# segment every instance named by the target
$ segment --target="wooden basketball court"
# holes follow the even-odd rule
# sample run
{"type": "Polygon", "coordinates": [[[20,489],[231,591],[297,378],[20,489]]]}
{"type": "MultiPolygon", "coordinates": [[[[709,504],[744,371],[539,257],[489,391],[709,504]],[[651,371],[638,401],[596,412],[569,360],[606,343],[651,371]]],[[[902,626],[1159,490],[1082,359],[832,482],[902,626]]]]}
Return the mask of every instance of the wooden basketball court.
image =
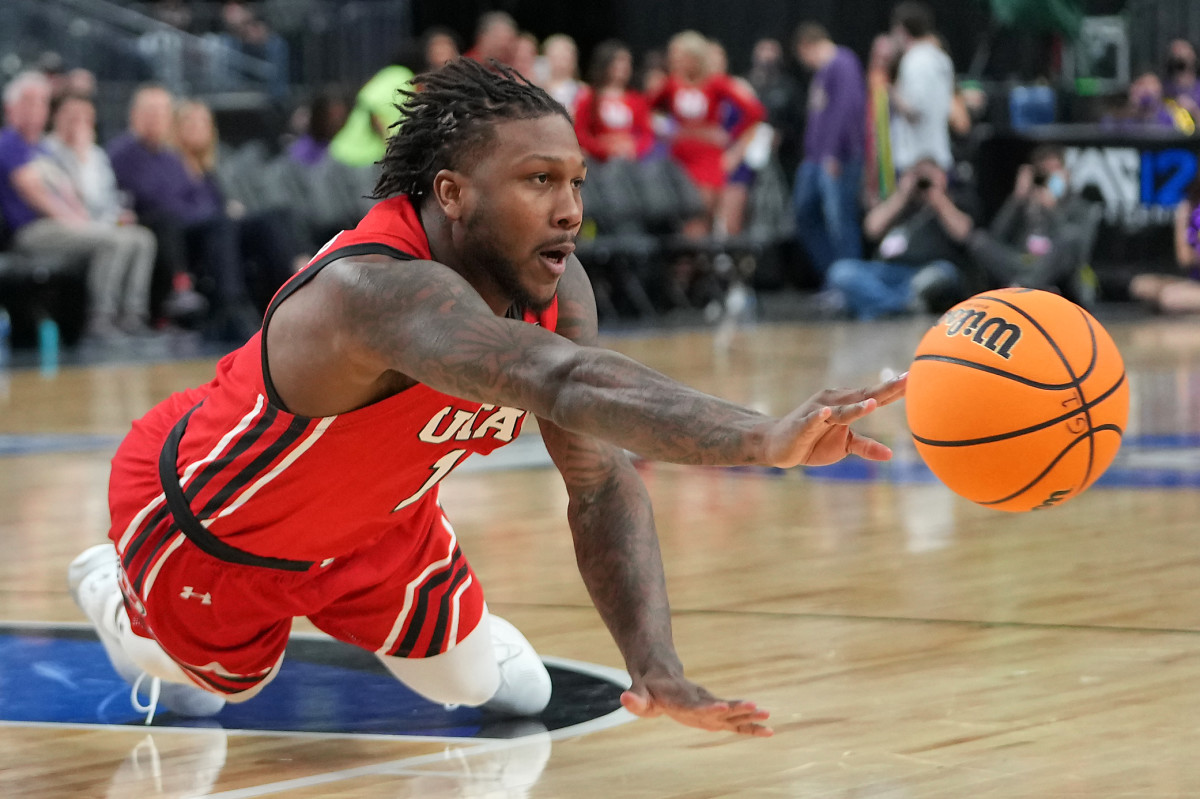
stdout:
{"type": "MultiPolygon", "coordinates": [[[[1132,384],[1131,419],[1118,465],[1125,475],[1055,510],[1014,516],[973,506],[920,475],[900,406],[884,409],[861,426],[897,449],[897,467],[826,473],[641,466],[655,504],[675,615],[675,640],[691,676],[721,696],[750,698],[773,711],[774,738],[754,741],[686,729],[666,720],[637,721],[586,734],[530,741],[387,739],[20,724],[0,724],[0,797],[294,796],[299,797],[801,797],[1187,797],[1200,795],[1200,499],[1200,323],[1151,320],[1108,324],[1125,357],[1132,384]]],[[[0,441],[61,434],[50,449],[0,449],[0,621],[82,622],[65,588],[65,566],[85,546],[104,540],[108,457],[131,421],[170,391],[208,380],[213,361],[64,369],[50,379],[34,371],[0,372],[0,441]]],[[[458,473],[443,484],[443,500],[495,612],[518,624],[542,654],[622,666],[575,571],[561,483],[550,468],[458,473]]],[[[607,344],[708,392],[774,412],[785,411],[821,387],[872,383],[883,369],[903,370],[929,319],[880,324],[764,325],[739,332],[720,348],[709,331],[609,336],[607,344]]]]}

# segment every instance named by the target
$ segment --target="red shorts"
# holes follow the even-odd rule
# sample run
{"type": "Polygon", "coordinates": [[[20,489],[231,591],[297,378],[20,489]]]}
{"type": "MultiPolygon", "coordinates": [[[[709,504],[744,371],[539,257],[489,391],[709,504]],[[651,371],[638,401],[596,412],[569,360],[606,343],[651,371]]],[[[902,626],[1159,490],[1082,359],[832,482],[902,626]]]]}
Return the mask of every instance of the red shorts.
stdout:
{"type": "Polygon", "coordinates": [[[122,558],[122,589],[135,632],[155,640],[198,681],[226,694],[244,691],[267,677],[283,656],[294,616],[304,616],[332,637],[382,654],[414,658],[430,657],[451,649],[475,628],[483,614],[484,595],[443,512],[437,507],[424,528],[399,527],[349,555],[314,564],[302,570],[237,563],[211,555],[187,537],[166,508],[157,471],[158,451],[166,430],[146,429],[153,423],[142,420],[113,459],[110,489],[111,536],[122,558]]]}

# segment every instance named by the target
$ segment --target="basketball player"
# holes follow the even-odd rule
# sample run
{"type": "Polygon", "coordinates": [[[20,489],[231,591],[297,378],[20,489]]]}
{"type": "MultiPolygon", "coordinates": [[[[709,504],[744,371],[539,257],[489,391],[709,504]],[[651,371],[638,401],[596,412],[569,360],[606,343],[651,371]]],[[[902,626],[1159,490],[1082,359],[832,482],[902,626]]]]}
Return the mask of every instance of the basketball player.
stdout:
{"type": "Polygon", "coordinates": [[[868,390],[823,392],[782,418],[772,418],[687,388],[623,356],[596,347],[596,306],[584,270],[572,253],[582,217],[580,189],[587,171],[566,109],[507,69],[460,59],[420,79],[420,91],[406,95],[403,127],[390,140],[376,194],[383,198],[354,230],[340,233],[272,300],[259,335],[220,362],[212,383],[171,396],[136,422],[112,461],[110,543],[87,550],[72,565],[69,578],[76,599],[98,629],[116,668],[133,683],[150,675],[151,697],[181,712],[215,712],[223,700],[242,701],[260,692],[280,668],[293,616],[304,616],[335,638],[372,650],[398,679],[435,702],[474,705],[513,715],[538,714],[549,702],[550,678],[529,643],[512,625],[488,613],[482,591],[438,502],[438,483],[470,453],[486,453],[516,438],[526,412],[532,412],[569,492],[568,516],[583,580],[625,659],[633,683],[622,703],[639,716],[666,714],[690,726],[767,736],[766,713],[748,701],[723,701],[685,678],[674,647],[657,538],[647,494],[623,448],[649,458],[692,464],[828,464],[852,453],[875,461],[891,457],[886,446],[851,431],[847,424],[904,394],[903,377],[868,390]]]}

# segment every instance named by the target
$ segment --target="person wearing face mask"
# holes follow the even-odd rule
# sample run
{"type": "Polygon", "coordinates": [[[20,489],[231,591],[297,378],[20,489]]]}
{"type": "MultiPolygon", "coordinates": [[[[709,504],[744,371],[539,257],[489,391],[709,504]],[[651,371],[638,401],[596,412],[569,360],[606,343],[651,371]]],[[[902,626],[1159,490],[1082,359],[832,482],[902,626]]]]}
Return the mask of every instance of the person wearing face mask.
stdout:
{"type": "Polygon", "coordinates": [[[1193,120],[1200,119],[1200,81],[1197,77],[1197,54],[1191,43],[1184,39],[1175,39],[1169,47],[1164,84],[1164,98],[1174,101],[1191,115],[1193,120]]]}
{"type": "Polygon", "coordinates": [[[1088,257],[1089,230],[1094,226],[1098,207],[1070,190],[1070,178],[1061,148],[1051,145],[1036,148],[1028,162],[1019,168],[1013,192],[987,229],[975,229],[967,239],[968,252],[991,284],[997,287],[1016,285],[1054,291],[1077,301],[1077,274],[1088,257]]]}

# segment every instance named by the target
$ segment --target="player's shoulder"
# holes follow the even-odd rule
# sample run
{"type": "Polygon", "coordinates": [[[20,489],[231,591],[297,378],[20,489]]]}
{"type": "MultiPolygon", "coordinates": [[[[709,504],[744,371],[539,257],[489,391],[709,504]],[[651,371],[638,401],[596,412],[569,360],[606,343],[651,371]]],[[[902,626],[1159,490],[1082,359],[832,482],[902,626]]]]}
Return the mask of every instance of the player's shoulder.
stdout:
{"type": "Polygon", "coordinates": [[[557,293],[558,305],[558,317],[555,330],[558,334],[577,343],[589,345],[595,342],[597,334],[597,316],[595,298],[587,275],[579,259],[572,255],[567,262],[567,268],[560,280],[557,293]]]}

